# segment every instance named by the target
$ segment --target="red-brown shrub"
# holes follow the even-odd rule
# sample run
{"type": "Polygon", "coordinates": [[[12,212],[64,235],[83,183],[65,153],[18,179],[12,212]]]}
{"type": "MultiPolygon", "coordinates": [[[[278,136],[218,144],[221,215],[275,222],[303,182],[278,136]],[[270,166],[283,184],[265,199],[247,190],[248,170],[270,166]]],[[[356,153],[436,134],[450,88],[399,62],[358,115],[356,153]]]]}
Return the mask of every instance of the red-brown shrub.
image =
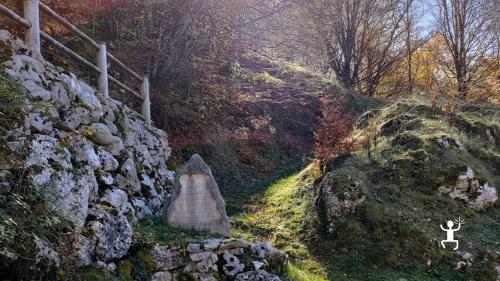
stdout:
{"type": "Polygon", "coordinates": [[[319,129],[315,133],[315,145],[314,152],[321,165],[324,165],[334,157],[350,153],[354,150],[355,144],[351,137],[351,133],[354,125],[354,118],[347,114],[345,108],[345,101],[340,98],[334,101],[327,99],[322,99],[322,116],[319,129]]]}

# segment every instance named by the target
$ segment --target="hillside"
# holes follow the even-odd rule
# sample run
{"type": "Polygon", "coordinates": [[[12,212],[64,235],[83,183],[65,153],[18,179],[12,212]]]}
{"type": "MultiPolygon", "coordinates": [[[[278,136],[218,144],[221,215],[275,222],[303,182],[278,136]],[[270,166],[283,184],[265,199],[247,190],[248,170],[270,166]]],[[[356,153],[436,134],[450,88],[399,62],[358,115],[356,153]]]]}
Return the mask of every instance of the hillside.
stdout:
{"type": "Polygon", "coordinates": [[[318,0],[296,1],[226,0],[79,0],[3,0],[0,4],[0,281],[439,281],[500,281],[500,6],[497,0],[432,0],[428,1],[318,0]]]}
{"type": "Polygon", "coordinates": [[[238,94],[232,101],[233,110],[225,113],[225,120],[219,124],[219,128],[209,142],[194,144],[178,150],[174,158],[183,160],[193,153],[201,153],[213,170],[227,203],[229,214],[241,211],[242,204],[251,203],[253,195],[261,193],[273,182],[298,171],[307,166],[313,157],[314,133],[318,127],[322,113],[322,101],[326,99],[336,100],[340,98],[345,100],[349,114],[359,115],[366,110],[380,105],[380,101],[362,96],[352,91],[347,91],[334,81],[299,65],[280,60],[275,60],[250,52],[239,55],[231,65],[229,84],[231,89],[238,94]]]}
{"type": "Polygon", "coordinates": [[[315,165],[276,183],[267,190],[260,201],[250,207],[248,211],[235,217],[238,234],[245,238],[255,236],[271,240],[292,257],[288,280],[497,280],[500,261],[498,254],[499,221],[500,215],[497,186],[499,181],[499,108],[488,105],[463,105],[451,114],[431,107],[424,97],[416,96],[366,113],[358,121],[354,135],[358,138],[373,135],[372,146],[359,149],[351,155],[335,159],[323,177],[315,165]],[[456,235],[461,243],[457,252],[441,248],[439,243],[446,235],[438,226],[458,217],[464,218],[465,223],[456,235]]]}

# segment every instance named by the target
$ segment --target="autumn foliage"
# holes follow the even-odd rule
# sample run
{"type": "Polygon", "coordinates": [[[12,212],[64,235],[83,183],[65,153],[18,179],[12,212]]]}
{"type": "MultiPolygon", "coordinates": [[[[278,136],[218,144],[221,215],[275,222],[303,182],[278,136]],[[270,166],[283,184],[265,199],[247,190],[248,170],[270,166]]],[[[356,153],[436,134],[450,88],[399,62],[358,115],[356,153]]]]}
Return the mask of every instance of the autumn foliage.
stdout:
{"type": "Polygon", "coordinates": [[[337,156],[348,154],[354,150],[355,143],[351,137],[351,133],[354,125],[354,118],[347,114],[346,111],[345,101],[340,98],[334,101],[327,99],[322,99],[322,116],[319,129],[316,132],[314,136],[315,142],[314,152],[321,165],[325,165],[328,161],[337,156]]]}

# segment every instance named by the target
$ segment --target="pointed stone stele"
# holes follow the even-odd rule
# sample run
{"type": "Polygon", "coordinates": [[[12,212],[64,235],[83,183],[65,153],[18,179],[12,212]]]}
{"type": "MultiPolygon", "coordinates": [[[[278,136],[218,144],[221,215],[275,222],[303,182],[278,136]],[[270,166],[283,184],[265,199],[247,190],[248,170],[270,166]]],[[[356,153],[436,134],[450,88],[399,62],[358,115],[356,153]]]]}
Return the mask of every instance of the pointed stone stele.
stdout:
{"type": "Polygon", "coordinates": [[[165,215],[167,223],[178,227],[190,229],[203,230],[223,235],[227,237],[230,236],[230,223],[225,208],[225,204],[211,170],[201,157],[197,154],[194,154],[183,168],[177,171],[173,190],[167,206],[165,215]]]}

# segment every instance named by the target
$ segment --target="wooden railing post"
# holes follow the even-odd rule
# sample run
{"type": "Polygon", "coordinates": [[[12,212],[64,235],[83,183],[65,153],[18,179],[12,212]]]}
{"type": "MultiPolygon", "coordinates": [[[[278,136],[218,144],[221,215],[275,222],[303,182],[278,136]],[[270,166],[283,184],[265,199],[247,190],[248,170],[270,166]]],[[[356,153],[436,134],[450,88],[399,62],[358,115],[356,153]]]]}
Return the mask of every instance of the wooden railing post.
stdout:
{"type": "Polygon", "coordinates": [[[99,48],[97,60],[97,65],[100,70],[100,74],[98,84],[99,90],[103,93],[105,97],[109,97],[108,71],[107,54],[106,45],[103,41],[99,43],[99,48]]]}
{"type": "Polygon", "coordinates": [[[142,95],[144,99],[144,100],[142,104],[142,114],[146,119],[147,124],[151,125],[151,121],[150,104],[149,85],[149,79],[146,75],[143,80],[142,87],[142,95]]]}
{"type": "Polygon", "coordinates": [[[23,0],[24,19],[32,25],[26,32],[25,39],[26,45],[27,43],[28,48],[38,55],[41,54],[40,43],[40,21],[39,4],[39,0],[23,0]]]}

